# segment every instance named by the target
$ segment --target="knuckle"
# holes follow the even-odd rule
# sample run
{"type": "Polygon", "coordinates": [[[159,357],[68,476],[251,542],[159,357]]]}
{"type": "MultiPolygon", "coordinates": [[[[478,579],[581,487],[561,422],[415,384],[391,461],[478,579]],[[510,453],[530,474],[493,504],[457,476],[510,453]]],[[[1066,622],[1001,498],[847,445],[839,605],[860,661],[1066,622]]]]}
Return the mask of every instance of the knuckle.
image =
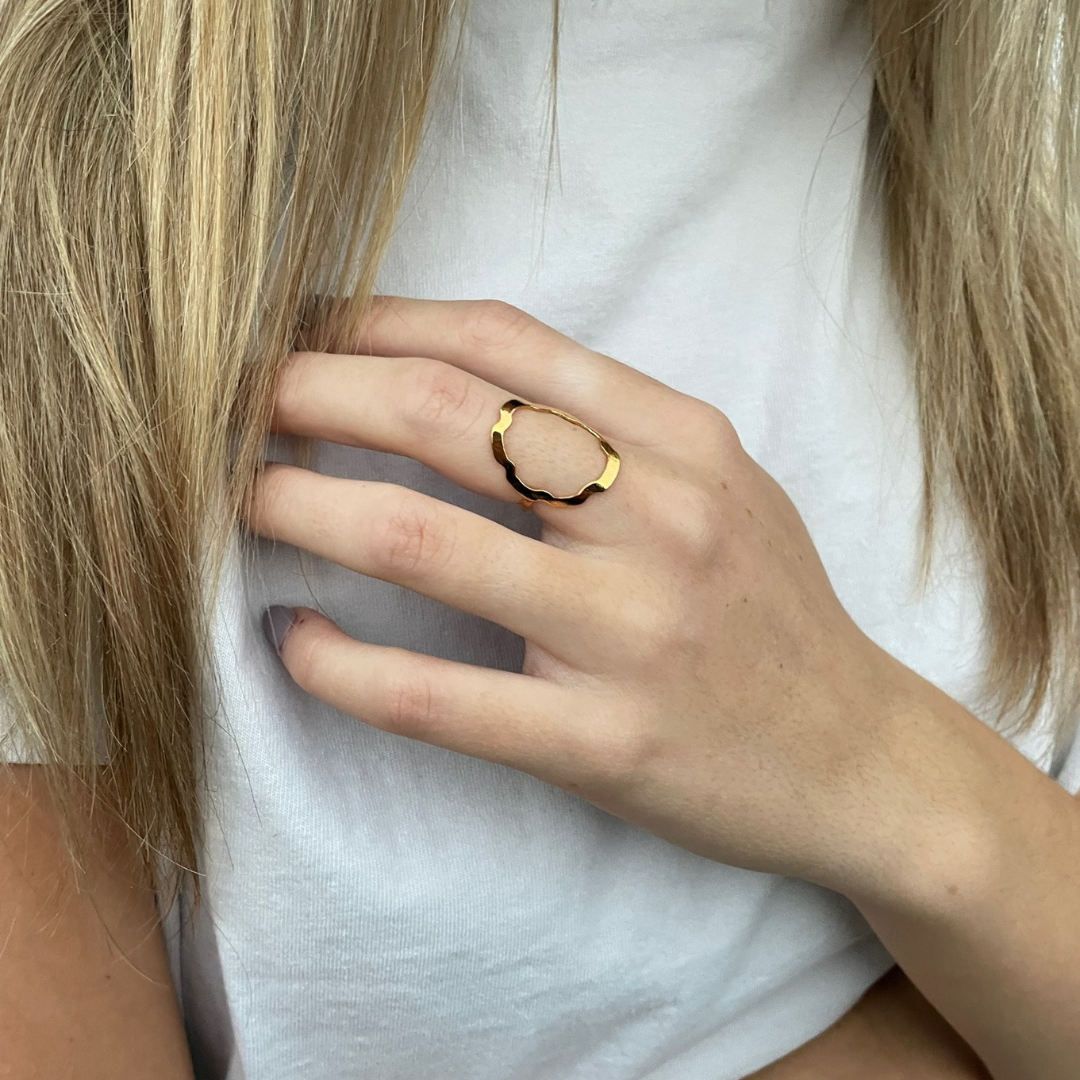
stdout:
{"type": "Polygon", "coordinates": [[[621,598],[617,618],[627,653],[636,665],[662,664],[680,638],[681,621],[670,604],[655,597],[650,598],[644,590],[629,590],[621,598]]]}
{"type": "Polygon", "coordinates": [[[743,451],[741,442],[734,426],[726,414],[719,409],[705,402],[692,399],[684,411],[681,426],[686,438],[713,460],[725,460],[743,451]]]}
{"type": "Polygon", "coordinates": [[[676,479],[668,485],[665,502],[667,510],[657,518],[663,539],[672,547],[677,558],[696,567],[712,559],[715,555],[722,537],[722,512],[714,493],[704,486],[684,479],[676,479]]]}
{"type": "Polygon", "coordinates": [[[633,788],[635,782],[647,776],[651,767],[662,757],[661,739],[654,725],[636,711],[620,710],[617,722],[612,719],[605,723],[598,724],[592,736],[586,758],[586,767],[592,779],[589,786],[601,793],[611,792],[624,795],[633,788]]]}
{"type": "Polygon", "coordinates": [[[417,365],[411,374],[405,404],[406,418],[423,430],[445,436],[448,430],[470,427],[478,407],[476,385],[471,377],[464,372],[449,365],[436,362],[417,365]]]}
{"type": "Polygon", "coordinates": [[[535,324],[533,318],[521,309],[499,300],[482,300],[471,303],[464,316],[461,329],[462,342],[467,348],[484,352],[500,350],[512,345],[535,324]]]}
{"type": "Polygon", "coordinates": [[[721,515],[713,493],[693,484],[688,484],[681,493],[678,514],[674,516],[674,522],[678,528],[678,536],[691,551],[710,555],[715,549],[718,538],[721,515]]]}
{"type": "Polygon", "coordinates": [[[245,508],[245,516],[248,525],[257,532],[270,536],[276,535],[289,504],[297,470],[292,466],[276,462],[267,462],[257,477],[249,492],[249,501],[245,508]]]}
{"type": "Polygon", "coordinates": [[[297,351],[287,357],[279,373],[274,402],[274,420],[287,420],[301,413],[305,405],[310,383],[309,375],[319,359],[319,354],[308,351],[297,351]]]}
{"type": "Polygon", "coordinates": [[[431,511],[412,504],[407,498],[389,510],[375,529],[374,560],[384,572],[393,576],[403,575],[412,577],[424,571],[429,571],[447,560],[451,552],[451,542],[449,534],[431,511]]]}
{"type": "Polygon", "coordinates": [[[302,689],[310,693],[317,694],[325,679],[324,663],[326,656],[326,650],[320,647],[320,635],[311,633],[309,628],[305,627],[301,618],[289,633],[287,642],[288,668],[291,678],[302,689]]]}
{"type": "Polygon", "coordinates": [[[385,677],[384,696],[386,720],[392,729],[398,732],[412,732],[425,729],[431,726],[435,717],[435,703],[430,676],[421,663],[409,662],[385,677]]]}

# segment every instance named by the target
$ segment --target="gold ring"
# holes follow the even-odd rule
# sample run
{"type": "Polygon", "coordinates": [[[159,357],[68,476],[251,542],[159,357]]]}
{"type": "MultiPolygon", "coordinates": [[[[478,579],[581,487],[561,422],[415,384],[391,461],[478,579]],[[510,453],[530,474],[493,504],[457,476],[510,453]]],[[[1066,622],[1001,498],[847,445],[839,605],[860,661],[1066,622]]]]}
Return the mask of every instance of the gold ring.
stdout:
{"type": "Polygon", "coordinates": [[[607,490],[615,480],[620,466],[620,457],[607,440],[591,427],[569,414],[554,408],[538,405],[521,399],[511,398],[501,406],[499,418],[491,429],[491,443],[494,457],[504,469],[508,481],[522,496],[522,506],[527,509],[535,502],[542,501],[554,506],[569,506],[581,504],[592,494],[607,490]],[[589,432],[597,441],[607,458],[605,468],[598,478],[586,484],[571,495],[558,496],[546,490],[533,488],[526,484],[518,477],[515,464],[506,453],[504,434],[512,424],[514,412],[521,407],[557,416],[589,432]]]}

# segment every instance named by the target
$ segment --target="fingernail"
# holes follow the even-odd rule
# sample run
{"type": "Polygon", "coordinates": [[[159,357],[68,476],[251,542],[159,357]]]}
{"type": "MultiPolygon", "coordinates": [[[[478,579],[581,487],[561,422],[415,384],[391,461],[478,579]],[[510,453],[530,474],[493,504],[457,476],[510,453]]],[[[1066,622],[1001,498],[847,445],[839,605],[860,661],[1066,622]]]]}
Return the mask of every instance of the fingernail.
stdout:
{"type": "Polygon", "coordinates": [[[262,617],[262,628],[267,639],[279,654],[287,636],[295,621],[295,609],[286,606],[272,605],[265,610],[262,617]]]}

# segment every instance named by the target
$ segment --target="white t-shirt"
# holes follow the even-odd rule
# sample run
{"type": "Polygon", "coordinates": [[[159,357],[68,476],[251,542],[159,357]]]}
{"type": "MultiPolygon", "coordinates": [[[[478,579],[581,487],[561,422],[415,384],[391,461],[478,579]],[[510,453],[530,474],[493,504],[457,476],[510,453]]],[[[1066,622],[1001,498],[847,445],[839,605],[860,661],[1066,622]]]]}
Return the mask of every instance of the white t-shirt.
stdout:
{"type": "MultiPolygon", "coordinates": [[[[254,568],[231,556],[216,615],[215,646],[224,696],[211,739],[204,909],[192,924],[187,910],[169,913],[174,968],[200,1080],[737,1080],[782,1056],[832,1024],[892,962],[847,900],[804,882],[731,868],[685,852],[566,793],[516,771],[374,730],[313,700],[292,684],[259,631],[267,603],[317,605],[355,637],[511,670],[521,663],[522,642],[496,626],[280,545],[263,544],[254,568]]],[[[909,364],[884,259],[877,207],[860,196],[871,87],[866,27],[844,0],[562,0],[557,166],[548,185],[550,5],[544,0],[473,0],[458,79],[439,100],[379,289],[410,297],[507,299],[573,337],[725,410],[749,452],[781,482],[802,513],[842,602],[872,639],[969,707],[978,707],[984,653],[982,583],[961,523],[947,509],[931,587],[915,591],[922,466],[909,364]]],[[[322,443],[315,467],[333,475],[404,482],[522,529],[536,528],[533,516],[461,491],[411,461],[322,443]]],[[[1061,771],[1038,732],[1021,746],[1041,767],[1061,771]]],[[[1080,787],[1080,764],[1062,782],[1080,787]]]]}

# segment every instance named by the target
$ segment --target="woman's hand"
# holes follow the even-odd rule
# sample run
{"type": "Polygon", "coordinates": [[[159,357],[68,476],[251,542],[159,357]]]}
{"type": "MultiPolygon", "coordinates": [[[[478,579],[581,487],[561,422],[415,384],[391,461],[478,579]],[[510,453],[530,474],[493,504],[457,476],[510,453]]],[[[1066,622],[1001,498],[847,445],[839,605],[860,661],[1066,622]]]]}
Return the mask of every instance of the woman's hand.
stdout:
{"type": "MultiPolygon", "coordinates": [[[[995,1080],[1075,1080],[1080,1039],[1080,805],[968,711],[868,640],[840,605],[796,509],[774,480],[747,455],[723,413],[581,346],[506,304],[389,299],[378,304],[346,355],[298,354],[283,373],[274,418],[276,430],[413,457],[472,490],[506,501],[518,498],[492,454],[488,436],[504,402],[516,396],[570,413],[605,435],[623,458],[612,488],[570,508],[537,504],[542,543],[459,508],[395,485],[339,479],[276,463],[255,484],[248,522],[254,530],[502,624],[528,641],[523,674],[494,671],[355,641],[315,611],[278,609],[269,622],[286,667],[300,687],[371,725],[527,771],[696,853],[740,867],[803,877],[848,895],[916,985],[986,1063],[995,1080]]],[[[605,460],[589,434],[557,418],[521,410],[506,437],[526,484],[568,494],[597,476],[605,460]]]]}
{"type": "MultiPolygon", "coordinates": [[[[311,609],[300,609],[280,651],[286,667],[303,689],[374,726],[525,770],[696,853],[742,867],[801,876],[839,888],[871,887],[897,863],[895,813],[906,795],[890,756],[890,739],[914,711],[922,682],[862,634],[838,602],[798,512],[778,485],[745,452],[723,413],[576,343],[506,304],[388,299],[379,303],[355,345],[371,355],[296,354],[283,374],[274,417],[275,430],[414,457],[465,487],[500,500],[519,500],[492,454],[489,430],[512,395],[565,410],[602,432],[622,455],[621,471],[611,488],[572,508],[534,504],[544,526],[541,543],[484,518],[396,485],[330,478],[283,464],[270,465],[257,485],[249,524],[256,531],[498,622],[527,640],[524,674],[497,672],[358,642],[311,609]]],[[[519,409],[506,438],[521,475],[530,485],[570,492],[599,474],[605,460],[591,435],[556,418],[519,409]]]]}

